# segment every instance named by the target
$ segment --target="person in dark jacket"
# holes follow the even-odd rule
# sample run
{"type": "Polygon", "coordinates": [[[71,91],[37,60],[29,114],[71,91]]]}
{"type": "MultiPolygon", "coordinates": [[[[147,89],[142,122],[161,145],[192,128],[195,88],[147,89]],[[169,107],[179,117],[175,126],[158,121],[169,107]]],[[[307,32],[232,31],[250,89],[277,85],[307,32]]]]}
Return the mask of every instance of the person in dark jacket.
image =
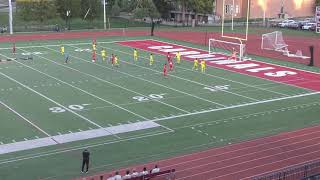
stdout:
{"type": "Polygon", "coordinates": [[[90,154],[90,153],[86,148],[82,153],[83,158],[82,165],[82,171],[80,172],[84,173],[84,167],[86,166],[86,171],[85,173],[87,173],[89,168],[90,154]]]}

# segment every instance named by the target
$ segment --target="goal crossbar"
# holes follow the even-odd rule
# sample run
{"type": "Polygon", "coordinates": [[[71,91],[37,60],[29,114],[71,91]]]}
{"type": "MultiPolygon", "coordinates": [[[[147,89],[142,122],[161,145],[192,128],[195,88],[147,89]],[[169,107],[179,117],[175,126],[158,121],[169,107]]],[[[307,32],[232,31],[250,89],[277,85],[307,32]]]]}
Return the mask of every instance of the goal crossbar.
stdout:
{"type": "Polygon", "coordinates": [[[245,54],[246,53],[245,48],[245,44],[244,44],[240,41],[239,43],[227,41],[215,39],[209,39],[209,54],[220,53],[224,51],[228,51],[227,52],[230,56],[234,50],[237,52],[237,56],[239,59],[240,60],[244,60],[245,54]]]}

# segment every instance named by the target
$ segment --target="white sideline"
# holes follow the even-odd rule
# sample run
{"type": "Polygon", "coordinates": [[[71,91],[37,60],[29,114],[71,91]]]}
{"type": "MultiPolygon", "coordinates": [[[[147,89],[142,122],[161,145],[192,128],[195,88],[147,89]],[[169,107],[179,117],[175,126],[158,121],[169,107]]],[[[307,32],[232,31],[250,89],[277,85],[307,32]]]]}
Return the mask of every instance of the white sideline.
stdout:
{"type": "Polygon", "coordinates": [[[254,105],[262,104],[266,103],[279,101],[283,100],[292,99],[300,97],[310,96],[312,95],[316,95],[320,94],[320,92],[314,92],[312,93],[302,94],[293,96],[289,96],[280,98],[272,99],[261,101],[254,102],[250,103],[242,104],[231,106],[220,108],[208,110],[200,111],[179,115],[154,119],[151,121],[161,121],[166,120],[183,117],[195,115],[203,114],[205,113],[218,111],[232,109],[236,108],[249,106],[254,105]]]}
{"type": "Polygon", "coordinates": [[[111,127],[95,129],[92,130],[82,131],[74,133],[64,134],[48,137],[18,142],[7,144],[0,145],[0,155],[24,150],[28,150],[36,148],[49,146],[51,145],[62,144],[77,141],[95,138],[100,137],[110,136],[116,134],[126,133],[135,131],[154,128],[159,127],[163,127],[155,122],[147,121],[142,122],[138,122],[134,123],[115,126],[111,127]]]}

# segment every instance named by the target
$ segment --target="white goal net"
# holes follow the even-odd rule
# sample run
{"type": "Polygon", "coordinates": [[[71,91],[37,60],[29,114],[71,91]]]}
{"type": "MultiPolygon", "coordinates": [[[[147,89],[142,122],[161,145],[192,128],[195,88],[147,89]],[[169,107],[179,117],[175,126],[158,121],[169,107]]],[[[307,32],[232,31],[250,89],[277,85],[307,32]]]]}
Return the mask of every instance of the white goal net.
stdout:
{"type": "Polygon", "coordinates": [[[246,60],[246,45],[240,42],[238,43],[226,41],[214,39],[209,39],[209,54],[220,53],[226,54],[229,56],[231,56],[235,51],[237,59],[242,60],[246,60]]]}
{"type": "Polygon", "coordinates": [[[262,36],[261,49],[266,50],[272,50],[280,52],[285,52],[289,51],[287,49],[288,45],[285,42],[283,38],[282,33],[281,31],[275,31],[275,32],[264,34],[262,36]]]}

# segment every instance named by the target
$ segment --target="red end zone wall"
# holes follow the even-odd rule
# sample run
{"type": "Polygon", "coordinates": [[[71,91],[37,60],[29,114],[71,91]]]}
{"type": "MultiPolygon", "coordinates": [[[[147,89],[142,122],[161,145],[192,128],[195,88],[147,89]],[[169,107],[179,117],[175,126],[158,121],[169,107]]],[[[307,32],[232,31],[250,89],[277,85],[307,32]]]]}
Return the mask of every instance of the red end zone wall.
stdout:
{"type": "MultiPolygon", "coordinates": [[[[310,56],[309,46],[313,45],[315,48],[314,57],[315,62],[315,66],[320,67],[320,38],[312,37],[314,38],[308,37],[297,37],[287,36],[283,38],[289,46],[289,50],[294,53],[298,50],[302,50],[305,56],[310,56]]],[[[208,39],[212,38],[217,39],[221,39],[221,33],[192,32],[173,32],[159,31],[161,32],[156,32],[156,36],[162,37],[170,39],[188,42],[204,45],[208,45],[208,39]]],[[[282,60],[286,61],[299,63],[304,64],[309,64],[309,60],[304,60],[300,58],[290,58],[281,54],[280,52],[275,52],[271,51],[261,50],[261,35],[250,35],[249,33],[248,38],[249,39],[246,45],[248,54],[266,57],[273,59],[282,60]]],[[[266,31],[261,33],[267,33],[266,31]]],[[[225,40],[227,39],[222,39],[225,40]]]]}
{"type": "Polygon", "coordinates": [[[183,59],[191,61],[197,58],[206,60],[208,65],[227,70],[261,78],[294,86],[307,89],[316,91],[320,91],[320,74],[287,67],[251,60],[245,61],[244,62],[238,61],[232,61],[228,60],[228,56],[220,53],[210,54],[203,50],[188,47],[164,42],[152,40],[139,40],[137,41],[129,41],[117,42],[119,44],[130,47],[144,50],[156,53],[158,54],[167,55],[168,51],[172,56],[177,52],[180,52],[183,59]]]}

